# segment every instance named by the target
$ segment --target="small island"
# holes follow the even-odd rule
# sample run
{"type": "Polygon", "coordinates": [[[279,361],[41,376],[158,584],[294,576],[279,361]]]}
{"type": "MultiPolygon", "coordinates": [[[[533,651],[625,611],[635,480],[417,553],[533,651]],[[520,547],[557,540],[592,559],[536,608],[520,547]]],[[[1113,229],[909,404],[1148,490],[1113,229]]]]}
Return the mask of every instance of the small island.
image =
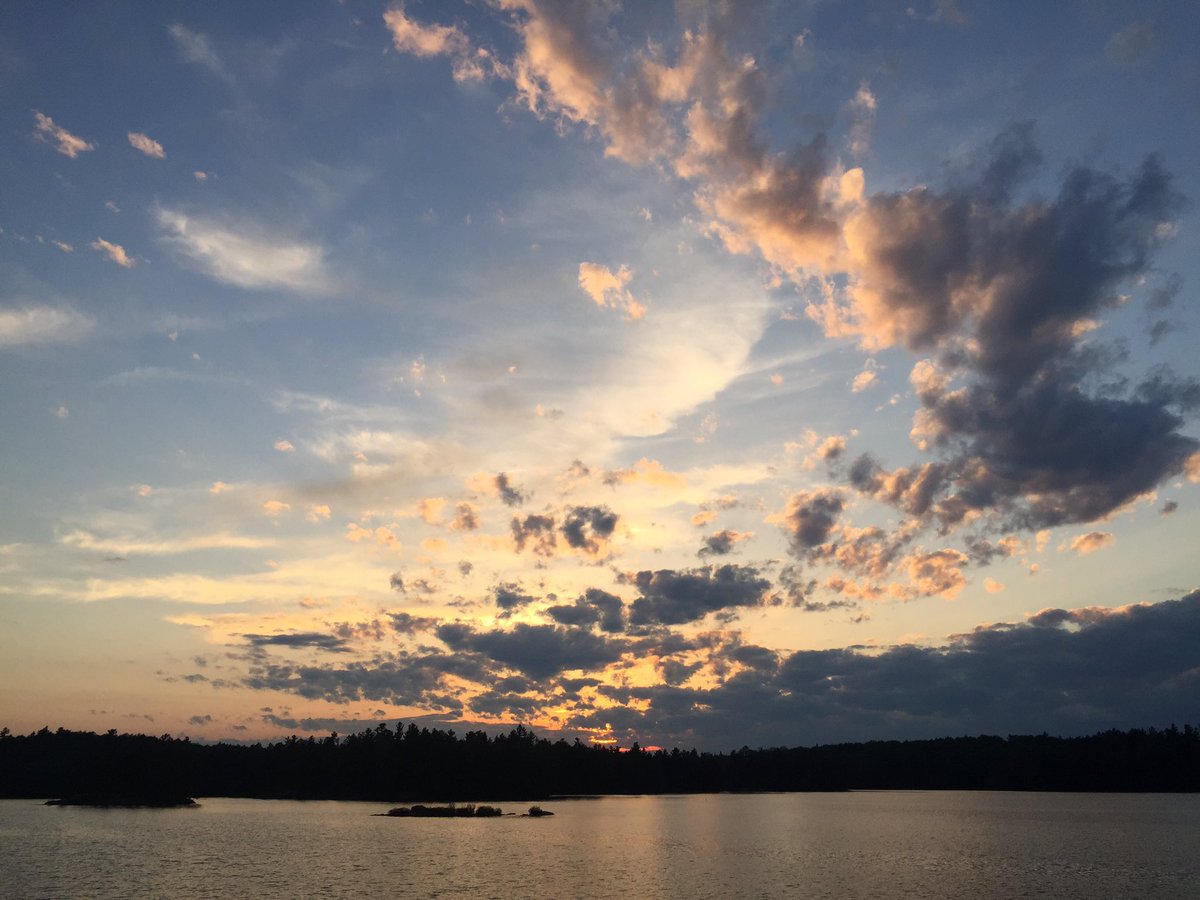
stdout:
{"type": "Polygon", "coordinates": [[[57,799],[47,800],[44,805],[51,806],[82,806],[102,808],[153,808],[157,809],[170,808],[186,808],[199,806],[195,799],[186,796],[107,793],[88,793],[67,796],[57,799]]]}
{"type": "Polygon", "coordinates": [[[388,817],[422,817],[445,818],[487,818],[504,816],[502,810],[497,807],[470,804],[443,806],[427,806],[418,804],[410,807],[396,807],[380,815],[388,817]]]}

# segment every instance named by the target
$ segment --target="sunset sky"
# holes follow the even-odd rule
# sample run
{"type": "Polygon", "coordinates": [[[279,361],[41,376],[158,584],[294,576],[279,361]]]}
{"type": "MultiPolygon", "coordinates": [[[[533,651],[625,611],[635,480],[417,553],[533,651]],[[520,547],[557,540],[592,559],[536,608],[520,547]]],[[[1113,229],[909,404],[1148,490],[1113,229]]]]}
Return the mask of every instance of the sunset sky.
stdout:
{"type": "Polygon", "coordinates": [[[414,721],[462,730],[525,723],[546,736],[710,749],[971,733],[1082,732],[1196,720],[1200,688],[1200,427],[1197,202],[1200,198],[1200,10],[1190,2],[980,2],[544,3],[526,0],[322,3],[5,4],[0,26],[0,721],[19,733],[46,726],[248,740],[414,721]]]}

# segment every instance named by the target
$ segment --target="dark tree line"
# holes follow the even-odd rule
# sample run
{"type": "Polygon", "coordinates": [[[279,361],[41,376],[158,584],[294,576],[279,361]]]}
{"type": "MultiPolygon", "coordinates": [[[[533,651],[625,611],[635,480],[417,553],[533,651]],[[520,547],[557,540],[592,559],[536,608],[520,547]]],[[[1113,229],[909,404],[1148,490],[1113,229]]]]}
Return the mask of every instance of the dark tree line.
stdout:
{"type": "Polygon", "coordinates": [[[352,735],[287,739],[267,744],[200,744],[170,736],[42,730],[23,736],[0,730],[0,797],[48,798],[78,795],[150,798],[179,795],[388,801],[415,800],[535,799],[559,795],[878,789],[950,789],[1098,791],[1200,791],[1200,731],[1193,727],[1102,732],[1088,737],[987,736],[827,745],[804,748],[742,749],[728,753],[629,749],[628,753],[597,746],[541,739],[522,725],[495,737],[476,730],[465,734],[400,724],[394,730],[383,724],[352,735]]]}

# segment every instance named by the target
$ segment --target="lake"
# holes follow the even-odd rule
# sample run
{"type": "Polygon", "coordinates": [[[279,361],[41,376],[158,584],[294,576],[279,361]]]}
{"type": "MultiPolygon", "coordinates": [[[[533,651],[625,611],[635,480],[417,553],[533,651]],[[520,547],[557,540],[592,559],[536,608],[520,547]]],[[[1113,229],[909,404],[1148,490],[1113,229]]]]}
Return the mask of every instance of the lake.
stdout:
{"type": "MultiPolygon", "coordinates": [[[[1200,888],[1200,796],[960,792],[855,792],[847,793],[619,797],[541,802],[557,815],[542,819],[401,819],[373,817],[389,804],[203,798],[199,809],[113,810],[43,806],[36,801],[0,800],[0,896],[7,898],[163,897],[175,898],[348,897],[644,898],[662,897],[929,898],[1198,898],[1200,888]]],[[[496,803],[507,812],[523,812],[530,804],[496,803]]]]}

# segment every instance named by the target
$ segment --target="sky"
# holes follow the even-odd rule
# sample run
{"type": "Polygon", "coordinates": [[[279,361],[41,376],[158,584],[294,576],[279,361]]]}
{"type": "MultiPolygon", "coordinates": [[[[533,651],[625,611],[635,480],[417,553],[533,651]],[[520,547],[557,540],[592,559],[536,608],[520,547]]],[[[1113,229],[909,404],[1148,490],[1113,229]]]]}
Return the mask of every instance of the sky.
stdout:
{"type": "Polygon", "coordinates": [[[1072,733],[1197,721],[1200,696],[1200,381],[1196,357],[1200,167],[1200,10],[1188,2],[608,2],[204,3],[4,4],[0,22],[0,724],[22,733],[45,726],[251,741],[410,722],[465,731],[527,725],[542,735],[604,744],[728,748],[985,733],[1072,733]]]}

